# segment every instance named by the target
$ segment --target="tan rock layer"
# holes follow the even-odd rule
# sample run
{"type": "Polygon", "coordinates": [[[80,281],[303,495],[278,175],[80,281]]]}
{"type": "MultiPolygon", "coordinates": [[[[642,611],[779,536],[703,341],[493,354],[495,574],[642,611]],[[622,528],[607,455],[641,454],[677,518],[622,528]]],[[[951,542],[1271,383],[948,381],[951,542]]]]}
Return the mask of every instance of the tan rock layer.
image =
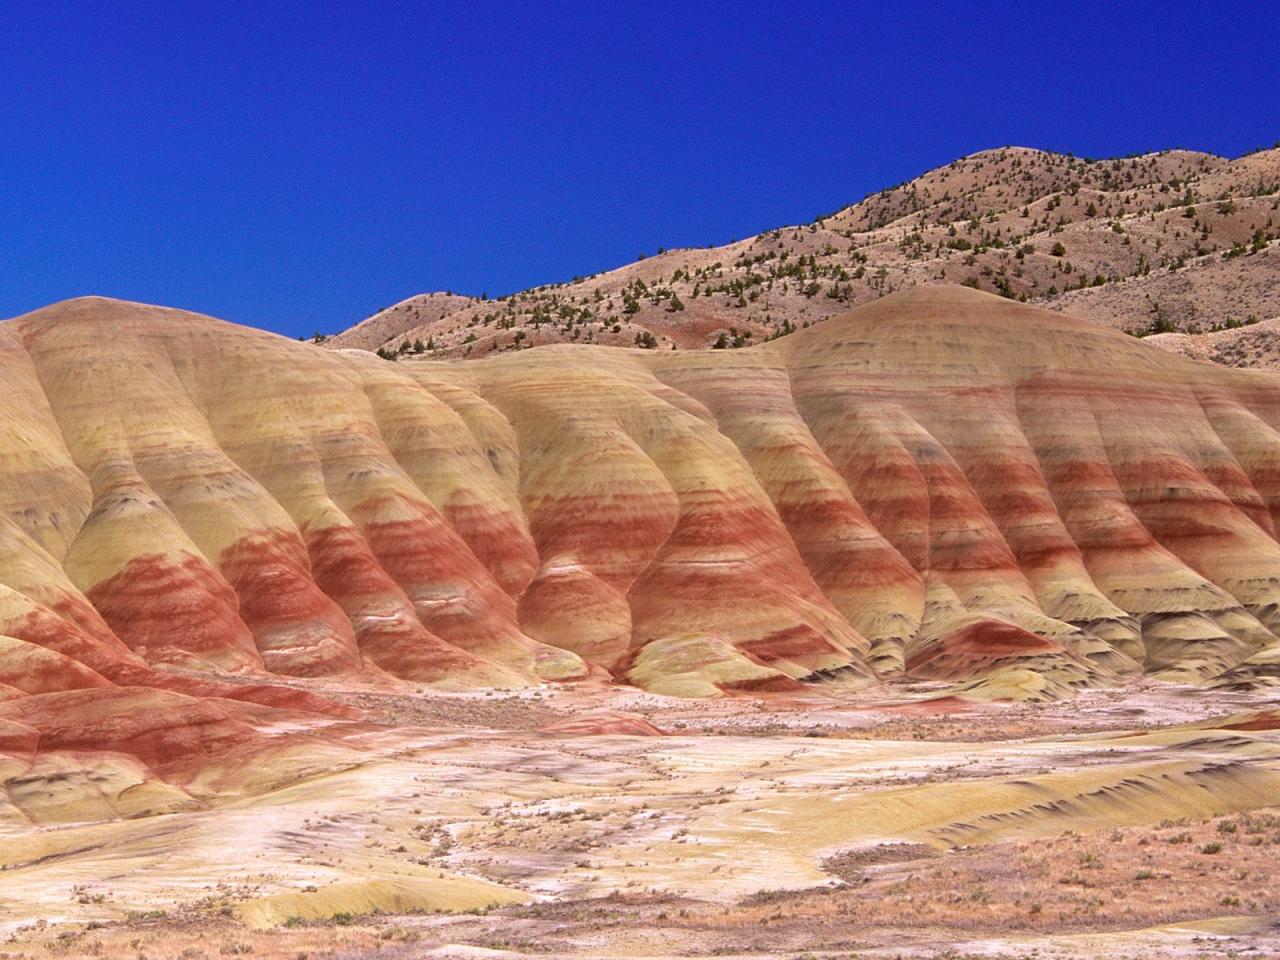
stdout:
{"type": "Polygon", "coordinates": [[[562,346],[467,363],[389,364],[367,355],[328,351],[178,311],[98,299],[72,300],[0,325],[7,433],[0,458],[0,701],[119,685],[166,685],[150,667],[313,676],[364,673],[453,689],[608,675],[664,692],[710,695],[737,689],[783,689],[837,675],[860,682],[899,671],[957,682],[1032,670],[1055,692],[1144,670],[1174,679],[1207,680],[1234,670],[1272,644],[1280,606],[1280,548],[1274,539],[1280,498],[1280,384],[1263,374],[1207,368],[1074,319],[960,288],[927,287],[885,298],[814,329],[750,350],[688,354],[562,346]]]}

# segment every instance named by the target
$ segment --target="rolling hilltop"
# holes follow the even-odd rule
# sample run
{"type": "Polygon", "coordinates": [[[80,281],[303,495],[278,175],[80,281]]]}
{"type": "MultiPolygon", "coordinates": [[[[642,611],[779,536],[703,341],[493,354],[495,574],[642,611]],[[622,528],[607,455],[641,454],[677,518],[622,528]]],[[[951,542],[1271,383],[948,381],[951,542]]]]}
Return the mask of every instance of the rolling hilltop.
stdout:
{"type": "Polygon", "coordinates": [[[1232,347],[1242,328],[1280,315],[1280,260],[1272,242],[1280,233],[1280,148],[1232,159],[1179,149],[1129,158],[1095,160],[1009,146],[972,155],[806,224],[779,228],[718,248],[666,250],[615,270],[490,300],[437,293],[414,296],[323,342],[333,348],[358,348],[401,357],[468,357],[563,342],[670,349],[735,348],[789,333],[890,293],[919,285],[962,284],[1139,334],[1220,332],[1213,349],[1183,337],[1156,341],[1198,357],[1255,366],[1270,366],[1275,351],[1232,347]]]}

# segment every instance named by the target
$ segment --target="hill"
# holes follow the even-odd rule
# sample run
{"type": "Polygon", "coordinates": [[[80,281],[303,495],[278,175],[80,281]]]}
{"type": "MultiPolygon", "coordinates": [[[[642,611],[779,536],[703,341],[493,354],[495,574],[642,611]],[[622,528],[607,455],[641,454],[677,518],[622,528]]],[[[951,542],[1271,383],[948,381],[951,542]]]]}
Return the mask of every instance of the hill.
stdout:
{"type": "Polygon", "coordinates": [[[856,305],[918,285],[961,284],[1085,317],[1135,334],[1187,331],[1195,334],[1280,316],[1276,253],[1268,246],[1280,233],[1280,149],[1263,150],[1234,160],[1183,150],[1098,161],[1014,146],[973,154],[807,224],[783,227],[717,248],[667,250],[627,266],[568,283],[541,286],[493,301],[430,294],[408,299],[327,342],[333,346],[357,346],[399,356],[470,356],[560,342],[673,349],[745,346],[824,321],[856,305]]]}
{"type": "Polygon", "coordinates": [[[962,287],[920,286],[883,297],[778,340],[744,349],[662,351],[562,344],[468,360],[391,364],[360,350],[331,351],[177,310],[87,297],[0,322],[0,928],[22,956],[364,955],[533,945],[512,956],[693,955],[684,949],[756,956],[899,941],[904,886],[928,938],[967,954],[975,941],[1077,931],[1085,882],[1137,893],[1088,904],[1088,921],[1110,931],[1090,955],[1151,954],[1141,929],[1220,917],[1226,903],[1268,919],[1279,903],[1268,869],[1280,775],[1274,688],[1280,677],[1280,382],[1273,374],[1197,363],[1101,325],[962,287]]]}
{"type": "Polygon", "coordinates": [[[57,305],[0,326],[8,380],[5,580],[9,613],[0,629],[43,667],[0,679],[26,695],[95,685],[152,668],[313,677],[368,672],[448,687],[499,686],[599,675],[661,691],[706,695],[742,685],[786,688],[821,676],[901,673],[968,682],[1017,666],[1055,693],[1135,670],[1198,681],[1218,677],[1272,642],[1280,600],[1280,548],[1275,547],[1272,426],[1280,390],[1262,375],[1209,369],[1088,323],[963,288],[924,287],[889,296],[793,336],[745,351],[661,352],[566,345],[474,363],[390,365],[367,355],[331,352],[177,311],[90,298],[57,305]]]}

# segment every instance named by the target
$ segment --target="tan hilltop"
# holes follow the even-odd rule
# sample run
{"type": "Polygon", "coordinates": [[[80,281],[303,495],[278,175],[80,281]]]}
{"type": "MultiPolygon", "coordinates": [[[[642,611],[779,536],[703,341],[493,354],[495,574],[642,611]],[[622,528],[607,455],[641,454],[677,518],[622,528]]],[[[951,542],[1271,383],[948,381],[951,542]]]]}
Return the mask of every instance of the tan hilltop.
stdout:
{"type": "Polygon", "coordinates": [[[1280,317],[1280,267],[1270,243],[1280,234],[1280,149],[1264,150],[1232,160],[1186,149],[1099,161],[1014,146],[974,154],[806,224],[783,227],[716,248],[667,250],[609,272],[523,291],[495,301],[440,294],[412,297],[323,342],[331,346],[381,350],[398,358],[471,357],[561,341],[670,350],[745,346],[838,316],[854,306],[912,286],[965,284],[1139,334],[1183,331],[1196,334],[1280,317]]]}
{"type": "Polygon", "coordinates": [[[0,324],[0,957],[71,956],[754,956],[918,950],[1023,954],[1051,942],[1058,956],[1180,956],[1220,941],[1273,950],[1280,787],[1280,381],[1273,373],[1198,363],[1106,326],[962,286],[915,285],[764,344],[729,350],[618,349],[578,342],[439,362],[389,363],[362,349],[328,350],[178,310],[97,298],[69,300],[0,324]]]}

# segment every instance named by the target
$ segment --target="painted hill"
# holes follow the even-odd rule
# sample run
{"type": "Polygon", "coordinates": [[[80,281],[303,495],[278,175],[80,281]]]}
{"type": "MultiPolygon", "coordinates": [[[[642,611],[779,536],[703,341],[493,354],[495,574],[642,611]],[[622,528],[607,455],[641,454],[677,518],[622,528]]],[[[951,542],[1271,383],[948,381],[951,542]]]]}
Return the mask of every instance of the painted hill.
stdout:
{"type": "Polygon", "coordinates": [[[471,356],[561,342],[672,349],[745,346],[841,315],[851,307],[915,285],[962,284],[1042,305],[1137,334],[1183,331],[1202,333],[1280,316],[1280,269],[1270,242],[1280,235],[1280,148],[1231,159],[1184,150],[1098,161],[1010,146],[974,154],[807,224],[780,228],[718,248],[670,250],[599,275],[527,290],[494,302],[432,293],[394,305],[328,341],[331,346],[382,350],[398,357],[471,356]]]}
{"type": "Polygon", "coordinates": [[[301,713],[350,719],[353,711],[314,694],[336,679],[452,690],[565,681],[631,684],[655,693],[699,697],[751,690],[798,694],[815,683],[855,689],[903,674],[983,697],[1045,700],[1133,676],[1238,686],[1263,681],[1280,653],[1280,382],[1269,374],[1196,364],[1113,330],[963,287],[921,287],[882,298],[808,330],[746,350],[673,352],[562,345],[468,361],[392,365],[362,351],[334,352],[180,311],[94,298],[69,301],[0,324],[0,498],[0,773],[0,818],[81,818],[173,809],[342,758],[350,746],[314,727],[302,742],[276,734],[301,713]]]}
{"type": "Polygon", "coordinates": [[[892,295],[780,341],[743,351],[661,352],[564,346],[465,363],[394,365],[357,353],[336,353],[178,311],[91,298],[59,304],[0,325],[7,403],[3,464],[5,696],[32,696],[150,678],[156,668],[305,677],[366,673],[452,688],[603,676],[665,692],[694,693],[900,672],[966,682],[1013,668],[1058,691],[1141,669],[1168,678],[1211,680],[1273,642],[1280,601],[1280,550],[1275,541],[1280,384],[1265,375],[1203,367],[1092,324],[963,288],[927,287],[892,295]]]}
{"type": "MultiPolygon", "coordinates": [[[[94,298],[63,303],[0,324],[0,902],[6,941],[26,956],[245,955],[456,953],[457,943],[511,944],[512,930],[533,930],[537,949],[601,956],[602,932],[544,935],[585,910],[630,938],[638,888],[654,927],[609,953],[633,955],[684,941],[742,955],[741,928],[775,938],[774,917],[789,911],[812,918],[751,952],[794,955],[796,945],[885,942],[901,933],[902,869],[939,871],[908,895],[950,939],[1010,934],[1033,896],[1047,904],[1033,931],[1079,929],[1077,869],[1118,890],[1149,862],[1140,897],[1108,900],[1112,930],[1220,916],[1226,897],[1256,898],[1261,924],[1275,911],[1267,848],[1280,778],[1273,691],[1280,673],[1280,382],[1273,374],[1195,363],[1103,326],[962,287],[914,287],[750,350],[659,351],[562,344],[470,360],[391,364],[360,350],[333,351],[177,311],[94,298]],[[386,940],[389,916],[438,910],[485,928],[432,925],[437,941],[386,940]],[[955,889],[985,890],[1001,869],[1008,875],[978,929],[955,889]],[[865,920],[867,903],[884,903],[882,932],[831,926],[832,904],[865,920]],[[1091,686],[1069,706],[982,703],[1063,699],[1091,686]],[[714,917],[710,926],[680,927],[684,911],[714,917]],[[346,933],[373,923],[364,949],[346,933]]],[[[1091,951],[1151,955],[1114,940],[1091,951]]]]}

